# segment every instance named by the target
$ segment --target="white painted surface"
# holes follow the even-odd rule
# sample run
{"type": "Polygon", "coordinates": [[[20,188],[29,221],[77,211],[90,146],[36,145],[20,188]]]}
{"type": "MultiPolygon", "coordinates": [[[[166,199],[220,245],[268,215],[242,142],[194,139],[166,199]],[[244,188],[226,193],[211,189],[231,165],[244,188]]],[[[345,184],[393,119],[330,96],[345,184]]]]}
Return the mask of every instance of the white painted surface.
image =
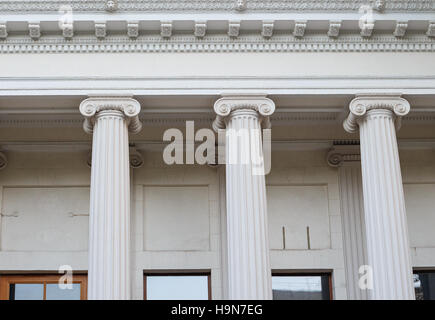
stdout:
{"type": "Polygon", "coordinates": [[[367,265],[367,249],[366,228],[364,214],[362,182],[360,161],[352,164],[343,164],[338,168],[340,185],[341,212],[343,221],[343,244],[346,267],[346,279],[348,291],[348,298],[351,300],[368,300],[368,290],[361,290],[359,283],[361,274],[359,273],[361,266],[367,265]]]}
{"type": "Polygon", "coordinates": [[[129,130],[134,122],[126,117],[132,110],[128,108],[133,101],[118,101],[112,100],[100,102],[95,100],[85,100],[80,106],[81,113],[87,117],[92,112],[96,115],[91,124],[87,118],[84,124],[84,129],[93,134],[90,204],[88,289],[87,296],[89,300],[129,300],[131,295],[130,270],[130,175],[129,146],[129,130]]]}
{"type": "Polygon", "coordinates": [[[2,215],[8,215],[3,217],[1,227],[1,251],[86,251],[88,247],[88,238],[87,234],[89,215],[89,187],[56,187],[3,187],[2,215]]]}
{"type": "Polygon", "coordinates": [[[369,111],[358,121],[361,143],[361,159],[365,218],[367,242],[368,264],[373,269],[373,290],[368,291],[370,299],[415,299],[413,283],[408,231],[401,173],[396,136],[396,116],[391,109],[386,106],[370,110],[371,104],[363,104],[369,111]]]}
{"type": "Polygon", "coordinates": [[[420,247],[435,248],[435,235],[433,227],[435,224],[435,184],[429,183],[416,184],[404,184],[404,190],[406,207],[407,211],[408,225],[410,237],[410,247],[420,247]]]}
{"type": "Polygon", "coordinates": [[[208,251],[210,248],[210,224],[209,191],[207,186],[190,186],[144,186],[144,249],[148,251],[208,251]]]}
{"type": "Polygon", "coordinates": [[[267,123],[268,117],[276,109],[272,101],[266,98],[243,98],[225,97],[215,103],[214,109],[217,114],[213,127],[217,132],[220,128],[226,130],[225,153],[226,159],[226,187],[228,282],[228,299],[233,300],[272,300],[271,272],[270,263],[266,188],[264,171],[265,167],[264,162],[257,160],[263,157],[262,135],[261,134],[262,122],[267,123]]]}
{"type": "Polygon", "coordinates": [[[146,60],[143,53],[65,54],[33,54],[29,60],[29,54],[2,54],[0,65],[3,77],[72,77],[172,77],[193,76],[197,77],[238,76],[274,77],[281,76],[315,77],[324,76],[330,77],[339,76],[377,76],[382,77],[386,75],[399,77],[410,76],[432,76],[435,65],[432,53],[399,53],[395,52],[387,53],[378,52],[362,53],[349,52],[345,53],[308,53],[304,52],[282,53],[252,53],[146,53],[146,60]]]}
{"type": "Polygon", "coordinates": [[[330,249],[331,245],[328,202],[327,195],[327,186],[310,185],[290,186],[267,186],[268,202],[270,249],[283,249],[283,235],[282,228],[285,227],[285,249],[289,250],[293,249],[308,250],[308,242],[307,227],[309,227],[309,239],[311,249],[330,249]]]}

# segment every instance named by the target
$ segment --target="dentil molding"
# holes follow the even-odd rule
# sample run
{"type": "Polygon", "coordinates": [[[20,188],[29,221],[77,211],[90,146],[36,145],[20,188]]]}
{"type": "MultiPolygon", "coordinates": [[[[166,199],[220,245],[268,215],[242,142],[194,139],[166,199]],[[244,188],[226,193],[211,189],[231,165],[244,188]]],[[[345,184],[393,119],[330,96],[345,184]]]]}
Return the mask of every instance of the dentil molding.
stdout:
{"type": "MultiPolygon", "coordinates": [[[[333,27],[323,35],[303,35],[301,29],[294,35],[272,35],[272,31],[265,24],[263,32],[257,35],[239,35],[237,24],[233,24],[227,35],[205,35],[198,25],[197,33],[190,35],[174,35],[168,25],[163,28],[160,36],[148,35],[137,36],[138,32],[134,24],[129,26],[129,34],[124,36],[108,36],[106,32],[106,25],[102,23],[97,25],[94,37],[86,36],[75,36],[69,39],[62,36],[40,36],[34,31],[34,38],[39,37],[37,41],[29,37],[9,37],[4,40],[0,40],[0,54],[65,53],[199,53],[266,52],[270,53],[305,52],[435,52],[435,38],[424,35],[399,36],[402,31],[397,31],[396,35],[373,35],[369,38],[365,38],[359,35],[338,35],[339,30],[338,25],[333,27]]],[[[0,23],[0,38],[2,32],[0,23]]]]}

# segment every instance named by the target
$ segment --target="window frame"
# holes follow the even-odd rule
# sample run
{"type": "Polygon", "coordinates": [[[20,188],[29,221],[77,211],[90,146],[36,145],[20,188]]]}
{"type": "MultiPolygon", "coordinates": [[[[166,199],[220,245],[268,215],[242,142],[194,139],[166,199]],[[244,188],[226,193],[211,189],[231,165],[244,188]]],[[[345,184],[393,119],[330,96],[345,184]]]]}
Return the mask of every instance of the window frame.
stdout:
{"type": "Polygon", "coordinates": [[[332,284],[333,271],[331,270],[308,271],[301,270],[272,270],[272,277],[276,277],[280,276],[285,277],[310,276],[317,277],[326,276],[328,277],[329,293],[329,301],[334,300],[333,291],[333,282],[332,284]]]}
{"type": "Polygon", "coordinates": [[[150,276],[207,276],[208,296],[208,300],[212,300],[211,276],[211,270],[147,270],[143,272],[143,279],[144,289],[143,294],[144,292],[143,300],[147,300],[147,277],[150,276]]]}
{"type": "MultiPolygon", "coordinates": [[[[435,267],[413,267],[412,270],[413,276],[414,274],[423,273],[431,273],[435,274],[435,267]]],[[[430,300],[425,300],[427,301],[432,301],[430,300]]],[[[425,299],[423,299],[424,302],[425,299]]],[[[415,291],[415,288],[414,289],[415,291]]]]}
{"type": "MultiPolygon", "coordinates": [[[[46,292],[47,284],[52,284],[58,283],[59,279],[65,274],[43,273],[34,273],[30,274],[0,274],[0,300],[10,300],[10,284],[43,284],[43,300],[46,301],[46,292]]],[[[80,283],[80,300],[87,300],[87,274],[79,273],[73,275],[73,279],[72,283],[80,283]]]]}

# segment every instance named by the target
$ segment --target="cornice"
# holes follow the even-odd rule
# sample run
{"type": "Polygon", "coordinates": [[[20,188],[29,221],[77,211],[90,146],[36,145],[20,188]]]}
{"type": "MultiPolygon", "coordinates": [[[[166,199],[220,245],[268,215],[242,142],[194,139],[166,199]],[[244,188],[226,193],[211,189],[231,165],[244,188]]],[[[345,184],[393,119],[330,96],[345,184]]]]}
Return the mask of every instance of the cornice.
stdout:
{"type": "Polygon", "coordinates": [[[388,0],[384,1],[366,0],[278,0],[271,1],[257,0],[248,0],[244,1],[232,0],[125,0],[119,0],[116,8],[108,8],[105,0],[76,0],[72,1],[58,0],[35,0],[31,1],[17,0],[0,1],[0,11],[11,12],[58,11],[61,5],[70,5],[73,10],[82,11],[104,11],[117,12],[140,11],[227,11],[231,10],[238,11],[275,11],[279,10],[298,11],[323,11],[327,10],[340,11],[358,10],[363,5],[371,4],[374,9],[389,11],[420,11],[435,10],[435,3],[431,0],[388,0]]]}
{"type": "Polygon", "coordinates": [[[189,53],[193,52],[216,53],[247,52],[385,52],[435,52],[435,39],[422,35],[412,35],[402,38],[398,38],[392,35],[375,35],[368,39],[363,38],[358,35],[344,35],[337,38],[332,38],[325,35],[310,35],[299,38],[292,35],[278,35],[267,39],[259,35],[244,35],[233,39],[226,35],[212,35],[201,38],[187,35],[175,35],[167,39],[157,36],[140,36],[134,40],[126,36],[109,36],[101,41],[94,37],[78,36],[68,40],[60,36],[45,36],[36,41],[28,37],[10,37],[0,42],[0,54],[31,53],[157,53],[189,53]]]}

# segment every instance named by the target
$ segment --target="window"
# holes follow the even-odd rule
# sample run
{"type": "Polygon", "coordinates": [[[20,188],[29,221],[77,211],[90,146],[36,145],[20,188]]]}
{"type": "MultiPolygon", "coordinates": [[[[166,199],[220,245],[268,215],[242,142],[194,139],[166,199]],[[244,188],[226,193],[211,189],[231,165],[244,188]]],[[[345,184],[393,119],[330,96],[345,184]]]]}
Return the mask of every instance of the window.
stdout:
{"type": "Polygon", "coordinates": [[[144,299],[149,300],[206,300],[211,299],[210,272],[202,273],[183,272],[177,273],[160,273],[154,272],[152,273],[148,273],[144,275],[144,299]]]}
{"type": "Polygon", "coordinates": [[[57,283],[62,275],[0,275],[0,299],[3,300],[85,300],[87,293],[87,275],[74,275],[73,278],[72,288],[61,289],[57,283]]]}
{"type": "Polygon", "coordinates": [[[416,297],[416,300],[435,300],[435,270],[424,270],[418,271],[414,271],[414,285],[416,297]]]}
{"type": "Polygon", "coordinates": [[[274,273],[272,276],[272,282],[273,300],[332,300],[331,281],[331,274],[327,273],[321,273],[317,274],[305,273],[294,274],[290,273],[274,273]]]}

